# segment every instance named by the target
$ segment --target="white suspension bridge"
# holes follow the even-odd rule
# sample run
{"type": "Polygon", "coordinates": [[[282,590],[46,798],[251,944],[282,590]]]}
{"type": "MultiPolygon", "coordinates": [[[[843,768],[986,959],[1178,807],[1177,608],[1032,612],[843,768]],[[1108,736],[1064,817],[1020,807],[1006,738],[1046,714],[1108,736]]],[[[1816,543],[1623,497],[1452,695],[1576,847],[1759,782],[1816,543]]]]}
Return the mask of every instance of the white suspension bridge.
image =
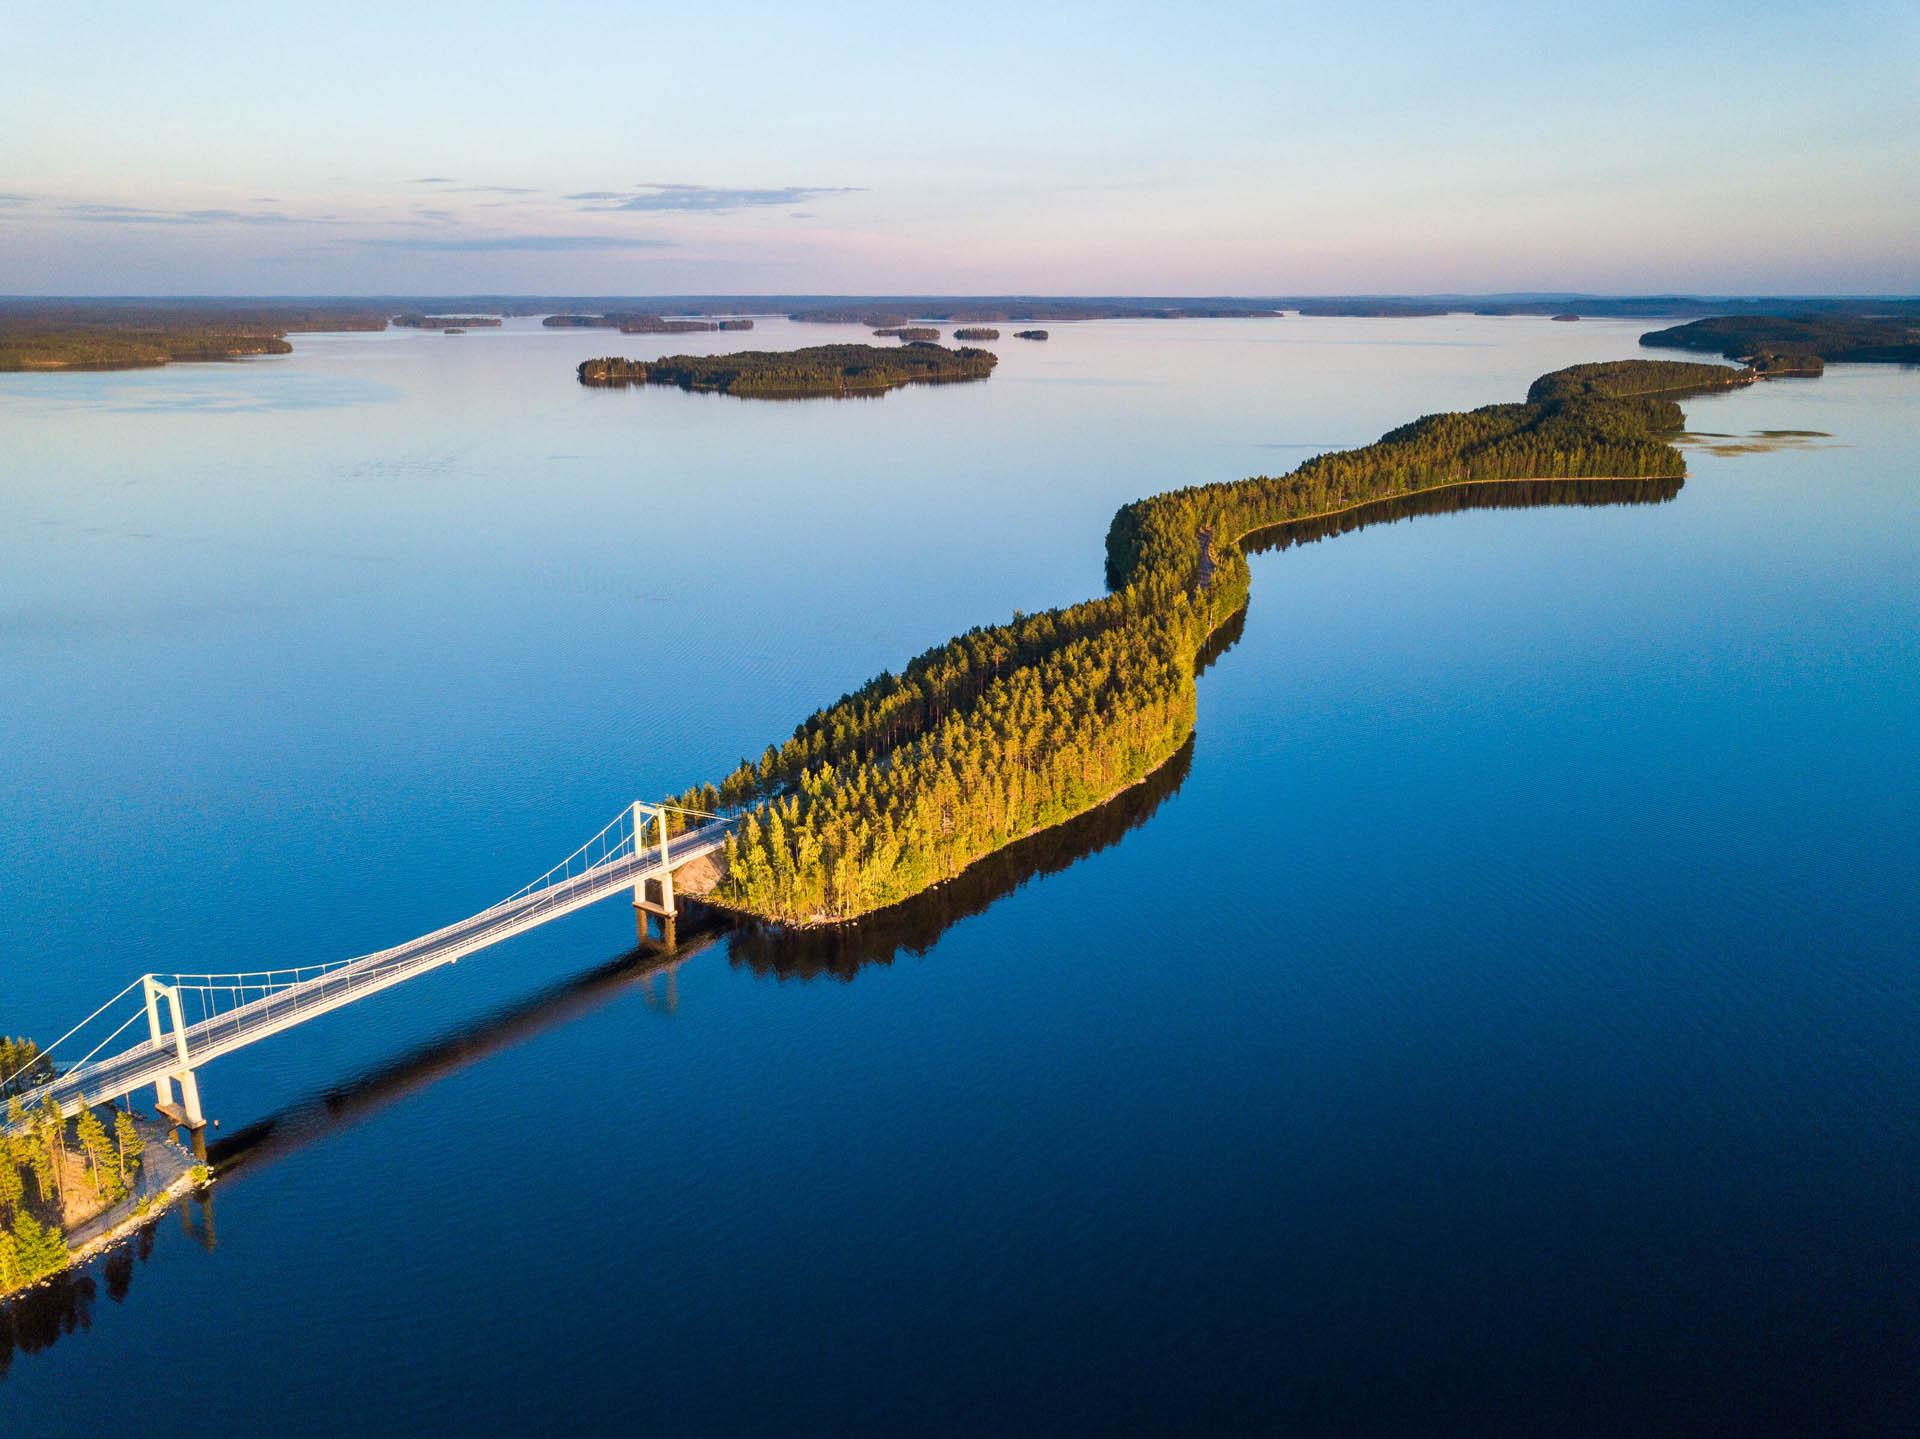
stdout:
{"type": "Polygon", "coordinates": [[[141,975],[20,1069],[0,1077],[0,1092],[17,1093],[28,1110],[52,1101],[69,1115],[82,1104],[127,1100],[147,1085],[155,1086],[156,1108],[173,1123],[197,1130],[205,1124],[195,1072],[200,1065],[630,889],[642,944],[649,940],[649,917],[658,917],[667,949],[676,945],[675,870],[722,849],[734,818],[636,801],[565,860],[505,899],[465,919],[387,949],[328,963],[251,972],[141,975]]]}

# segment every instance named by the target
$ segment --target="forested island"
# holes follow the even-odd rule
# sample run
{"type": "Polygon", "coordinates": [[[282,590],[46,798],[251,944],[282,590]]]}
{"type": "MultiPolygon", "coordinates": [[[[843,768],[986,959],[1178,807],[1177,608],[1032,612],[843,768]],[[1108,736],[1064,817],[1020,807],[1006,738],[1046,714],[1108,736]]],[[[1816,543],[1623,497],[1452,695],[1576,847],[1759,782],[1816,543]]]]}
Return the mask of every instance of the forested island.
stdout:
{"type": "Polygon", "coordinates": [[[988,378],[998,359],[990,352],[969,348],[953,350],[935,344],[907,343],[895,349],[864,345],[829,345],[785,351],[750,351],[710,356],[676,355],[646,362],[609,356],[583,362],[576,369],[580,383],[591,386],[673,385],[686,390],[768,398],[875,393],[913,383],[941,383],[988,378]]]}
{"type": "Polygon", "coordinates": [[[907,342],[937,342],[942,336],[937,328],[914,326],[894,326],[874,329],[873,334],[877,337],[895,337],[907,342]]]}
{"type": "Polygon", "coordinates": [[[988,327],[967,327],[954,329],[953,339],[968,342],[984,342],[998,340],[1001,332],[997,329],[988,327]]]}
{"type": "Polygon", "coordinates": [[[658,316],[647,315],[623,318],[617,326],[623,334],[670,334],[751,330],[754,322],[750,319],[733,319],[714,321],[679,319],[668,319],[658,316]]]}
{"type": "Polygon", "coordinates": [[[599,328],[616,329],[629,334],[669,334],[751,330],[755,324],[750,318],[704,319],[668,319],[655,312],[610,311],[602,313],[561,313],[544,316],[542,325],[549,328],[599,328]]]}
{"type": "Polygon", "coordinates": [[[1182,748],[1195,723],[1195,666],[1209,639],[1246,605],[1251,580],[1245,552],[1262,530],[1451,487],[1489,482],[1606,479],[1676,483],[1686,464],[1672,444],[1684,421],[1676,396],[1754,382],[1753,371],[1680,362],[1632,361],[1575,367],[1537,379],[1524,402],[1423,417],[1362,448],[1315,457],[1287,475],[1191,487],[1133,502],[1117,512],[1106,538],[1106,596],[970,631],[877,678],[802,722],[785,742],[677,800],[695,810],[745,807],[710,901],[746,914],[797,928],[855,920],[954,879],[983,856],[1089,809],[1142,781],[1182,748]]]}
{"type": "Polygon", "coordinates": [[[1044,329],[1028,329],[1014,332],[1013,338],[1031,341],[1045,341],[1049,339],[1049,332],[1044,329]]]}
{"type": "Polygon", "coordinates": [[[110,370],[161,366],[176,361],[211,361],[290,353],[289,333],[322,330],[379,330],[387,325],[384,313],[349,307],[279,306],[201,306],[55,302],[27,303],[0,304],[0,371],[110,370]]]}
{"type": "Polygon", "coordinates": [[[500,317],[480,315],[434,315],[410,312],[392,316],[391,322],[395,327],[446,330],[492,327],[500,327],[503,322],[500,317]]]}
{"type": "Polygon", "coordinates": [[[1765,374],[1820,374],[1825,362],[1920,363],[1920,330],[1911,319],[1847,315],[1780,316],[1772,315],[1713,316],[1640,336],[1642,346],[1711,352],[1746,361],[1765,374]]]}

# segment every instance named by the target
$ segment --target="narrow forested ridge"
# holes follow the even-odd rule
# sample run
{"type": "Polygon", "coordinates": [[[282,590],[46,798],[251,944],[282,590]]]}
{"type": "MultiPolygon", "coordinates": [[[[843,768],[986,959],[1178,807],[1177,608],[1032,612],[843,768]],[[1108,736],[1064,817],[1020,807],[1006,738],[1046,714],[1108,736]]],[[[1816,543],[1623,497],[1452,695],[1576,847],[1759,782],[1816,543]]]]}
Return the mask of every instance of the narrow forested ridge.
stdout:
{"type": "Polygon", "coordinates": [[[748,805],[713,899],[789,925],[841,921],[883,908],[954,877],[982,855],[1089,808],[1146,777],[1180,748],[1195,724],[1195,660],[1207,638],[1246,604],[1251,576],[1240,541],[1261,529],[1390,497],[1474,481],[1603,477],[1678,479],[1685,461],[1668,440],[1683,424],[1674,395],[1752,381],[1751,371],[1677,362],[1633,361],[1561,371],[1535,382],[1526,402],[1424,417],[1363,448],[1311,458],[1290,474],[1184,488],[1130,503],[1117,513],[1106,536],[1108,595],[963,634],[915,658],[900,675],[885,673],[799,724],[791,738],[726,777],[679,797],[690,808],[748,805]]]}

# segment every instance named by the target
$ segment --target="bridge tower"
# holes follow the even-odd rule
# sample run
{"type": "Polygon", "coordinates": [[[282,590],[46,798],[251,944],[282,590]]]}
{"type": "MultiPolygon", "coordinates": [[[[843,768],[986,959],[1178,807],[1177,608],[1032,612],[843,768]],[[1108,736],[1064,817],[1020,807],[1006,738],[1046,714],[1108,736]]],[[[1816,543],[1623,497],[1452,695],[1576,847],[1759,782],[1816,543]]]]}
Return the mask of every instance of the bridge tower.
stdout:
{"type": "Polygon", "coordinates": [[[647,805],[636,800],[632,807],[632,820],[636,855],[647,847],[646,830],[650,821],[657,829],[658,876],[650,881],[645,875],[635,881],[633,892],[638,944],[644,949],[650,942],[649,916],[660,918],[663,947],[671,954],[677,947],[677,913],[670,857],[667,811],[663,807],[647,805]],[[659,902],[653,901],[648,892],[649,883],[656,885],[659,893],[659,902]]]}
{"type": "Polygon", "coordinates": [[[160,1012],[163,1001],[171,1023],[171,1038],[179,1066],[169,1074],[162,1074],[155,1082],[157,1111],[175,1123],[197,1133],[205,1127],[196,1077],[190,1063],[185,1024],[178,988],[161,982],[150,974],[143,977],[144,997],[151,1048],[157,1050],[166,1047],[160,1012]],[[180,1103],[174,1102],[173,1085],[178,1082],[180,1090],[180,1103]]]}

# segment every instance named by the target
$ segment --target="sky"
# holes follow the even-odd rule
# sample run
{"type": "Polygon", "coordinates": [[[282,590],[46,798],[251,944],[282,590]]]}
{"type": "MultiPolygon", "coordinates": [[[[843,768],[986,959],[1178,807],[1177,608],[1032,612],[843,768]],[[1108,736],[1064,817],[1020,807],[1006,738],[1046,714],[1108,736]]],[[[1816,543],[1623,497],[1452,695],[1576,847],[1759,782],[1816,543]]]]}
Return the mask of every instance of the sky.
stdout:
{"type": "Polygon", "coordinates": [[[122,4],[7,0],[0,21],[0,294],[947,293],[1259,295],[1546,292],[1920,293],[1920,3],[1422,3],[1103,5],[629,4],[122,4]]]}

